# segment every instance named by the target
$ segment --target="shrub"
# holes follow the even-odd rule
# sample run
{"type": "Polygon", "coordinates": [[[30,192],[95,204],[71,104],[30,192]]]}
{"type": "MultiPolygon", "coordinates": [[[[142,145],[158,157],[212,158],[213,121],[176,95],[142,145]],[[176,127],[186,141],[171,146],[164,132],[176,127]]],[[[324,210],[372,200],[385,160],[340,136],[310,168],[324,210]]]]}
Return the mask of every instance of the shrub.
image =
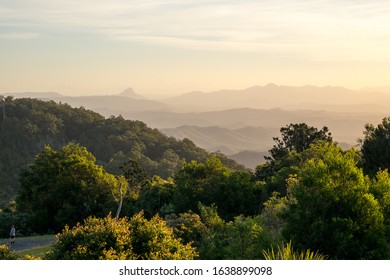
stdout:
{"type": "Polygon", "coordinates": [[[6,245],[0,245],[0,260],[16,260],[17,258],[17,257],[14,251],[11,251],[9,247],[6,245]]]}
{"type": "Polygon", "coordinates": [[[79,224],[71,229],[67,226],[57,237],[57,241],[54,245],[52,251],[45,257],[48,259],[79,259],[90,260],[107,259],[116,260],[133,259],[131,260],[142,259],[158,260],[161,259],[193,259],[197,254],[194,248],[189,244],[182,244],[180,239],[174,237],[173,232],[158,215],[149,220],[143,217],[143,213],[141,212],[130,219],[122,218],[117,221],[111,217],[101,218],[95,218],[91,217],[86,219],[83,224],[79,224]]]}

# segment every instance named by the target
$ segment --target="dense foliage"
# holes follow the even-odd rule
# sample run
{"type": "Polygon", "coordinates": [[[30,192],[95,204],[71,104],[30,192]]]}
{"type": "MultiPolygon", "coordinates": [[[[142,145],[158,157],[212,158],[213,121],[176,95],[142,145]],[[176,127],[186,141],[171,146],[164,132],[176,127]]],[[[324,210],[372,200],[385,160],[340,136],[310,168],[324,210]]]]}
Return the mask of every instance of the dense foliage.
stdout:
{"type": "Polygon", "coordinates": [[[300,249],[315,249],[332,258],[341,259],[379,259],[389,257],[388,238],[385,234],[384,214],[378,201],[370,190],[370,182],[364,175],[361,169],[357,167],[357,153],[353,150],[344,152],[338,147],[332,144],[320,144],[312,147],[310,152],[316,155],[313,159],[308,160],[299,168],[296,176],[289,177],[289,189],[290,195],[284,215],[286,223],[284,231],[285,237],[300,249]]]}
{"type": "Polygon", "coordinates": [[[57,237],[57,241],[50,252],[46,257],[47,259],[74,260],[99,260],[103,259],[108,260],[178,260],[193,259],[197,254],[195,249],[189,244],[183,244],[180,239],[175,237],[171,228],[167,227],[166,224],[160,217],[156,216],[149,220],[145,219],[141,212],[130,219],[124,218],[117,220],[110,217],[102,218],[88,218],[81,224],[79,224],[71,229],[67,226],[57,237]]]}
{"type": "Polygon", "coordinates": [[[308,149],[313,144],[317,142],[332,142],[331,134],[326,126],[320,130],[304,123],[300,123],[298,124],[290,124],[280,129],[281,139],[278,136],[273,138],[276,144],[269,151],[270,156],[265,157],[266,161],[267,162],[256,167],[256,177],[258,180],[266,182],[266,186],[267,196],[271,196],[273,192],[277,192],[283,195],[286,195],[286,180],[290,174],[294,174],[295,172],[294,168],[302,162],[302,152],[308,149]]]}
{"type": "MultiPolygon", "coordinates": [[[[60,233],[47,258],[52,259],[298,259],[390,259],[390,175],[387,169],[390,165],[390,118],[386,118],[376,127],[367,124],[361,151],[353,149],[343,151],[333,140],[327,128],[318,129],[304,124],[291,124],[281,128],[281,138],[274,138],[276,144],[271,150],[267,162],[257,167],[255,173],[240,168],[221,154],[208,154],[188,140],[179,141],[166,137],[142,123],[117,117],[106,118],[82,108],[74,109],[66,105],[27,99],[14,100],[9,97],[0,99],[0,204],[0,235],[8,237],[10,224],[15,224],[19,235],[51,232],[60,233]]],[[[13,254],[4,247],[0,253],[12,258],[13,254]]]]}
{"type": "Polygon", "coordinates": [[[6,245],[0,245],[0,260],[16,260],[17,258],[17,256],[14,251],[10,250],[10,248],[6,245]]]}
{"type": "Polygon", "coordinates": [[[260,205],[263,189],[263,185],[257,182],[252,174],[248,172],[238,171],[234,171],[228,168],[216,157],[211,157],[205,163],[193,162],[185,164],[176,174],[174,178],[176,185],[173,202],[178,212],[195,211],[198,209],[198,202],[208,205],[216,204],[220,215],[225,219],[230,220],[241,214],[246,215],[252,215],[259,214],[260,205]]]}
{"type": "MultiPolygon", "coordinates": [[[[97,163],[105,167],[108,172],[115,174],[121,174],[120,166],[131,159],[137,161],[149,176],[158,175],[165,178],[172,175],[175,171],[179,169],[183,161],[205,161],[209,154],[204,150],[195,146],[190,140],[186,139],[181,141],[167,137],[155,129],[150,128],[140,121],[125,120],[121,116],[106,118],[92,111],[82,108],[73,108],[65,104],[58,104],[52,101],[46,102],[34,99],[15,99],[11,97],[1,98],[0,129],[0,208],[4,208],[7,202],[14,198],[19,188],[18,181],[19,170],[32,161],[35,155],[41,151],[46,144],[57,150],[71,142],[80,144],[88,149],[97,159],[97,163]]],[[[233,161],[221,156],[224,163],[233,168],[243,168],[233,161]]]]}
{"type": "Polygon", "coordinates": [[[21,188],[17,198],[17,208],[19,212],[28,214],[29,218],[29,225],[34,232],[41,233],[49,231],[57,232],[61,230],[66,224],[73,225],[91,215],[101,216],[105,216],[108,211],[113,210],[113,201],[112,190],[115,188],[116,180],[114,176],[107,173],[102,167],[95,164],[95,158],[86,149],[75,144],[70,144],[62,148],[58,151],[46,146],[42,152],[35,157],[34,163],[29,166],[29,168],[23,171],[20,176],[21,188]]]}
{"type": "Polygon", "coordinates": [[[263,256],[262,251],[270,248],[273,238],[272,233],[264,226],[263,217],[259,215],[251,217],[247,217],[240,215],[229,221],[223,220],[218,214],[216,206],[205,206],[199,203],[199,210],[200,214],[189,212],[182,213],[178,215],[173,214],[166,217],[167,223],[172,226],[176,235],[186,241],[191,241],[198,250],[200,259],[210,260],[211,259],[261,259],[263,256]]]}
{"type": "Polygon", "coordinates": [[[363,167],[366,173],[372,176],[374,176],[378,170],[383,169],[390,169],[390,160],[389,162],[390,154],[390,117],[388,117],[383,119],[381,123],[376,127],[372,124],[368,124],[365,126],[364,137],[362,140],[362,145],[361,149],[363,161],[363,167]]]}
{"type": "Polygon", "coordinates": [[[290,152],[294,150],[299,153],[309,148],[311,144],[312,144],[318,141],[323,141],[332,142],[332,138],[327,127],[324,127],[320,130],[314,127],[308,125],[304,123],[297,124],[290,124],[280,129],[281,139],[278,137],[274,137],[275,144],[269,152],[270,156],[266,158],[268,162],[273,162],[279,160],[283,158],[290,152]]]}

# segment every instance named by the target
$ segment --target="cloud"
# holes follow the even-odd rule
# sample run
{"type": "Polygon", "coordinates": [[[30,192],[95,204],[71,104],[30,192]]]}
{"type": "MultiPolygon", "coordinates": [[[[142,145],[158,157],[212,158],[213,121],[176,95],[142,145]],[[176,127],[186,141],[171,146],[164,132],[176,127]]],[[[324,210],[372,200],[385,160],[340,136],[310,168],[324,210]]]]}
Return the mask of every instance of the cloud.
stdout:
{"type": "Polygon", "coordinates": [[[5,33],[1,34],[0,32],[0,39],[3,40],[28,40],[37,38],[41,35],[40,34],[36,33],[5,33]]]}
{"type": "MultiPolygon", "coordinates": [[[[280,53],[295,55],[299,53],[313,59],[328,59],[346,56],[351,59],[379,59],[384,53],[374,53],[370,49],[380,44],[380,49],[390,47],[390,2],[383,0],[362,1],[350,0],[244,0],[240,1],[226,0],[131,0],[86,0],[82,1],[70,0],[59,1],[45,0],[6,0],[0,4],[0,25],[19,26],[25,24],[27,28],[36,27],[40,33],[51,28],[57,32],[88,32],[100,35],[107,39],[121,42],[126,41],[193,49],[251,52],[280,53]],[[335,57],[330,52],[340,54],[335,57]]],[[[9,35],[14,32],[10,28],[9,35]]]]}

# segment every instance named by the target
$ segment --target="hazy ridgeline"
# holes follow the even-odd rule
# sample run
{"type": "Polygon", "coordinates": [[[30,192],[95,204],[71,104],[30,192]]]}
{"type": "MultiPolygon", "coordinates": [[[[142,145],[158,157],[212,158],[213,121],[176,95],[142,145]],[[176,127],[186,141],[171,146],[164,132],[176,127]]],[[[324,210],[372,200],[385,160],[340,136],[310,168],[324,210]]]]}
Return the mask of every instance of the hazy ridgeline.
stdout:
{"type": "Polygon", "coordinates": [[[259,158],[261,163],[263,157],[273,145],[272,137],[277,135],[279,128],[290,123],[305,123],[317,127],[327,126],[332,133],[334,140],[346,148],[356,145],[358,138],[362,137],[365,123],[379,123],[384,116],[390,111],[390,97],[386,88],[374,88],[361,91],[355,91],[339,87],[319,87],[309,86],[297,87],[279,86],[271,84],[265,86],[256,86],[243,90],[223,90],[215,92],[193,92],[174,97],[156,100],[136,93],[130,88],[116,95],[67,97],[57,93],[7,93],[2,95],[12,95],[16,97],[32,97],[66,103],[76,107],[82,106],[95,111],[106,117],[122,115],[125,119],[142,121],[150,127],[158,129],[167,135],[180,139],[188,138],[198,146],[212,152],[220,152],[234,159],[248,167],[253,168],[259,163],[254,159],[259,158]]]}

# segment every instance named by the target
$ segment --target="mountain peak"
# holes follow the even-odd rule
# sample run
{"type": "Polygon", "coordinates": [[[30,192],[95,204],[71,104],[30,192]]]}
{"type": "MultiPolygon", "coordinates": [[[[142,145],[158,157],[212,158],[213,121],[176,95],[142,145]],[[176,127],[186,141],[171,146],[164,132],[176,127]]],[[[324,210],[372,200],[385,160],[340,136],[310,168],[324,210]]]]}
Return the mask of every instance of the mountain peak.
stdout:
{"type": "Polygon", "coordinates": [[[124,90],[120,93],[119,92],[119,96],[127,97],[131,98],[140,99],[146,99],[143,96],[136,93],[135,92],[133,89],[133,88],[130,87],[124,90]]]}
{"type": "Polygon", "coordinates": [[[273,83],[268,83],[266,86],[266,87],[271,88],[276,88],[279,86],[273,83]]]}

